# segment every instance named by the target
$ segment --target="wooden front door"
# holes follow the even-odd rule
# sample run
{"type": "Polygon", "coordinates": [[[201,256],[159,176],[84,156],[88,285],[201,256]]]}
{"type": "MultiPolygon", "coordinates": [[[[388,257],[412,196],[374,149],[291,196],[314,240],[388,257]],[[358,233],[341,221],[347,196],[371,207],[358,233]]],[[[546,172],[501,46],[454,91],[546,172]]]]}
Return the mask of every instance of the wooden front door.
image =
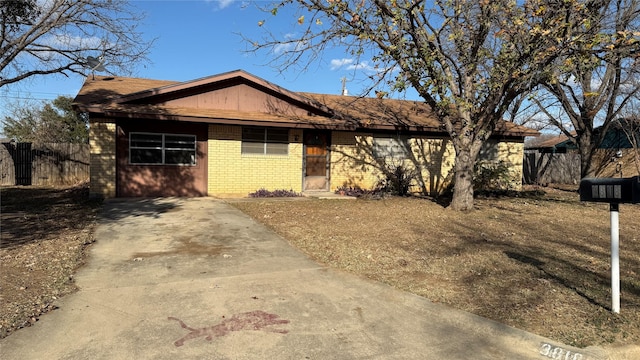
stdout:
{"type": "Polygon", "coordinates": [[[304,190],[329,190],[329,153],[328,149],[329,143],[329,134],[326,132],[314,130],[305,132],[304,139],[305,154],[304,165],[304,190]]]}

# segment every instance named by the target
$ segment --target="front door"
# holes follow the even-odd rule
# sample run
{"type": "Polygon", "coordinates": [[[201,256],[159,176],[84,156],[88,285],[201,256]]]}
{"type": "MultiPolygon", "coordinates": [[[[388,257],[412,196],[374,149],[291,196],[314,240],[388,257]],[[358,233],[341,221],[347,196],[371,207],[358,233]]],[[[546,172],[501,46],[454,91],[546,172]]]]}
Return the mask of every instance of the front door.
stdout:
{"type": "Polygon", "coordinates": [[[328,149],[329,143],[329,136],[328,132],[314,130],[304,132],[304,139],[305,154],[304,165],[304,183],[303,188],[305,191],[314,190],[325,191],[329,190],[329,153],[328,149]]]}

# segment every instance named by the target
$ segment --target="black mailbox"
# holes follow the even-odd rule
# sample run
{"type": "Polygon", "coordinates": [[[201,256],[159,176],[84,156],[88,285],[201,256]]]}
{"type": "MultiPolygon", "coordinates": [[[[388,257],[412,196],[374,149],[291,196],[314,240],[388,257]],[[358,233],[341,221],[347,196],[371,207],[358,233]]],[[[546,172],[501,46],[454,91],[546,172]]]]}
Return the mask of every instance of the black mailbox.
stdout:
{"type": "Polygon", "coordinates": [[[640,203],[640,177],[636,176],[631,178],[595,178],[583,179],[580,183],[579,193],[580,193],[580,201],[614,203],[640,203]]]}

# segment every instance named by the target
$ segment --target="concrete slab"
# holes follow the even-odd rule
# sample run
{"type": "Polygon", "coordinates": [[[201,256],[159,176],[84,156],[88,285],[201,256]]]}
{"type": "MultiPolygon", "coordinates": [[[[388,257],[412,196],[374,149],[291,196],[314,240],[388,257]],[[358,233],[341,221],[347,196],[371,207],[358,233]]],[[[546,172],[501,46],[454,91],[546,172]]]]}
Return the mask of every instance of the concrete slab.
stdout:
{"type": "Polygon", "coordinates": [[[303,196],[308,197],[315,198],[323,200],[357,200],[357,197],[338,194],[334,192],[328,191],[306,191],[302,193],[303,196]]]}
{"type": "Polygon", "coordinates": [[[390,359],[606,359],[609,355],[601,348],[577,349],[467,313],[429,302],[423,298],[374,282],[320,266],[287,244],[283,239],[221,200],[198,198],[194,199],[147,199],[106,202],[89,262],[75,277],[81,291],[61,299],[56,310],[44,316],[32,327],[23,329],[0,341],[1,359],[390,359]]]}

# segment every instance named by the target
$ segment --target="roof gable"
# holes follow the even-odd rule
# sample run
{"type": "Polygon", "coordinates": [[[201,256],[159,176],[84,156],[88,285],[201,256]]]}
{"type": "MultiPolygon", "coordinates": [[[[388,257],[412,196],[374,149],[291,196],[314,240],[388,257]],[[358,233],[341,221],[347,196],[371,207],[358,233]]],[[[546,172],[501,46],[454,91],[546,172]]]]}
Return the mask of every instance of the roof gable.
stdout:
{"type": "Polygon", "coordinates": [[[234,71],[203,78],[145,90],[123,96],[115,101],[120,104],[143,104],[161,106],[172,108],[186,108],[206,110],[235,110],[240,111],[273,113],[299,116],[313,114],[325,116],[330,115],[329,110],[303,96],[285,89],[241,70],[234,71]]]}
{"type": "Polygon", "coordinates": [[[270,113],[282,115],[301,116],[308,115],[333,116],[331,110],[299,94],[285,89],[241,70],[238,70],[199,79],[181,82],[131,78],[99,77],[88,78],[74,101],[78,105],[97,104],[144,105],[162,108],[188,108],[196,110],[229,110],[270,113]]]}

